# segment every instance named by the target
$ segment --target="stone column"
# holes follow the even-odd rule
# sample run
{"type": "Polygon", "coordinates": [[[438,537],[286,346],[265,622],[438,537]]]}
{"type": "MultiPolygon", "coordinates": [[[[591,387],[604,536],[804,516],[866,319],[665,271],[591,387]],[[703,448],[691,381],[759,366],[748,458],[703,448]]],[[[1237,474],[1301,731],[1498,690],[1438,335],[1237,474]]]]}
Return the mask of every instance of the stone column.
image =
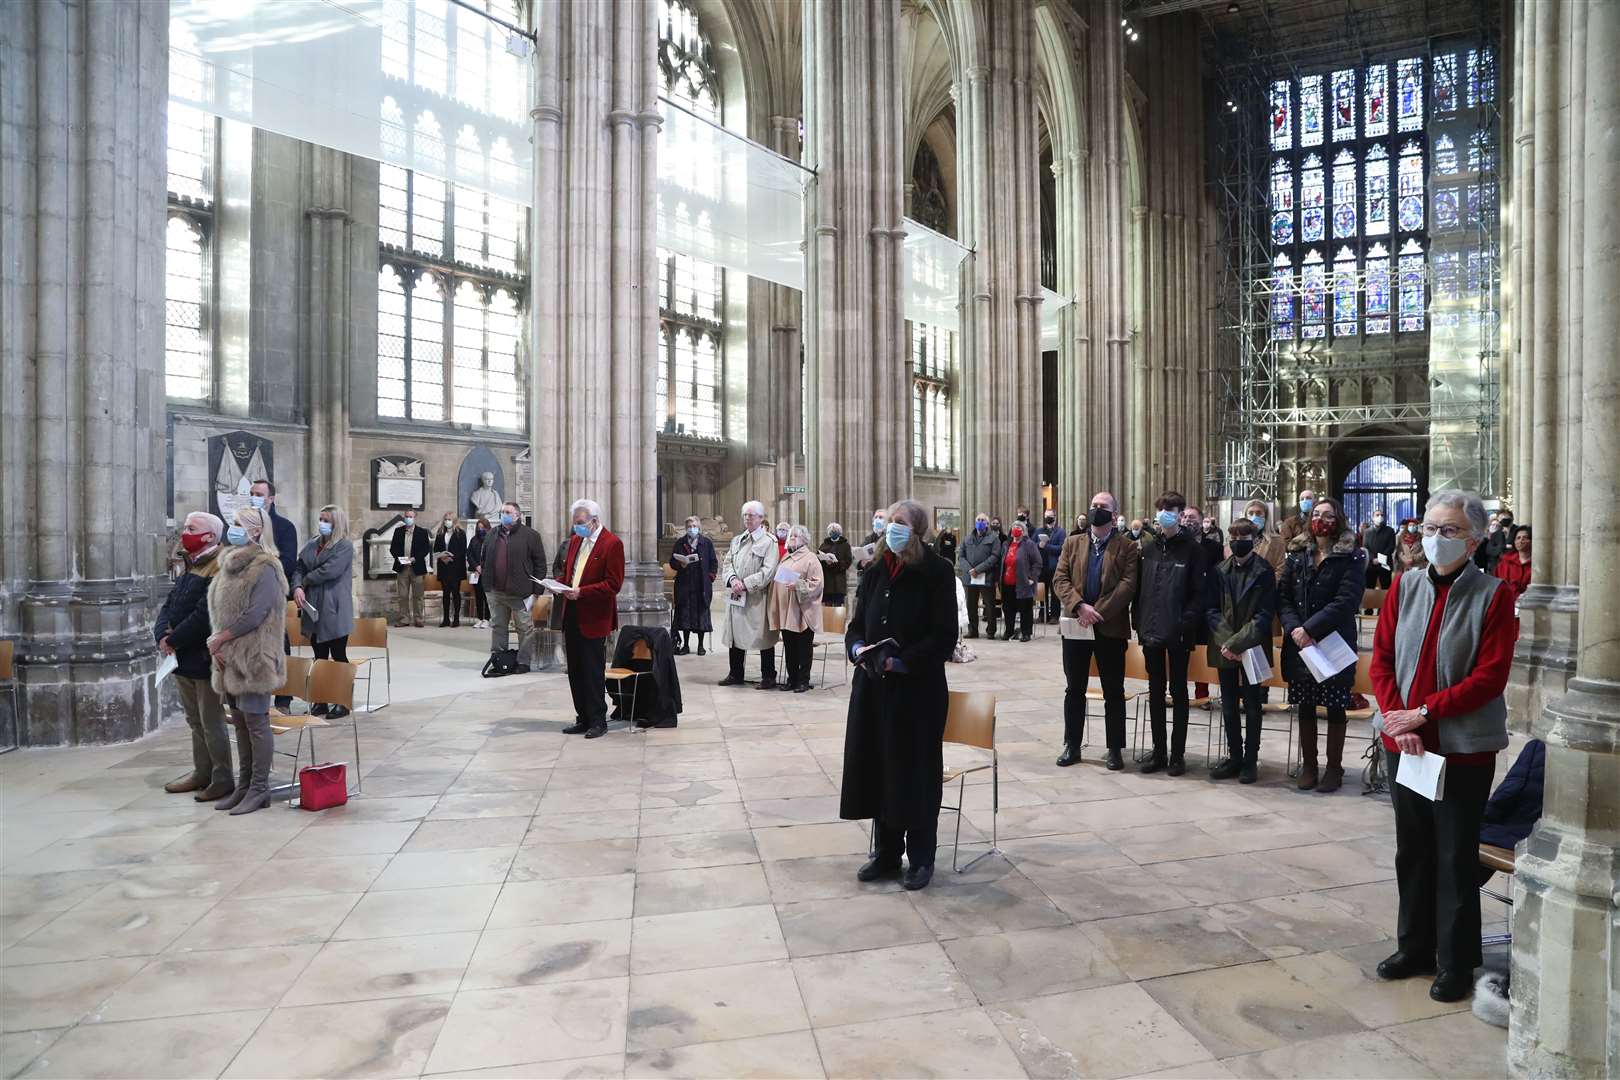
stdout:
{"type": "MultiPolygon", "coordinates": [[[[1583,550],[1579,563],[1580,606],[1575,671],[1566,692],[1533,718],[1532,733],[1548,743],[1543,815],[1519,851],[1516,874],[1509,1058],[1511,1070],[1522,1076],[1592,1076],[1620,1074],[1620,834],[1620,641],[1614,629],[1620,614],[1620,568],[1613,557],[1620,535],[1611,514],[1590,511],[1611,506],[1620,494],[1620,433],[1611,420],[1620,401],[1620,367],[1615,364],[1614,345],[1620,330],[1620,106],[1620,88],[1612,74],[1613,57],[1620,46],[1620,3],[1579,4],[1585,24],[1563,38],[1565,62],[1584,69],[1583,94],[1568,110],[1568,124],[1581,132],[1581,155],[1566,162],[1582,187],[1581,213],[1567,234],[1569,245],[1580,247],[1581,289],[1570,299],[1584,310],[1564,327],[1565,338],[1580,360],[1579,395],[1588,414],[1603,421],[1582,425],[1577,504],[1587,512],[1575,537],[1583,550]]],[[[1537,16],[1567,19],[1572,8],[1547,2],[1537,16]]],[[[1549,26],[1537,22],[1535,63],[1540,64],[1549,26]]],[[[1539,214],[1532,227],[1537,252],[1547,241],[1539,214]]],[[[1544,82],[1537,79],[1537,116],[1542,116],[1544,82]]],[[[1544,132],[1539,122],[1536,133],[1539,163],[1544,132]]]]}
{"type": "Polygon", "coordinates": [[[530,427],[536,499],[534,522],[549,545],[565,532],[568,507],[578,497],[601,503],[606,527],[620,537],[626,548],[626,580],[619,599],[620,623],[652,623],[668,617],[661,568],[657,562],[655,400],[657,341],[654,185],[659,115],[656,105],[656,8],[652,0],[604,0],[586,5],[565,0],[539,0],[534,17],[540,36],[534,67],[534,197],[532,223],[530,427]]]}
{"type": "Polygon", "coordinates": [[[151,621],[164,584],[164,286],[168,5],[37,1],[6,6],[0,18],[0,294],[0,544],[0,635],[16,639],[23,716],[14,720],[23,746],[118,742],[146,734],[159,722],[151,621]]]}
{"type": "Polygon", "coordinates": [[[803,329],[808,376],[809,445],[806,449],[808,517],[819,525],[837,519],[854,531],[876,506],[886,505],[911,492],[911,439],[900,270],[902,202],[902,99],[898,76],[899,0],[852,4],[834,0],[812,0],[804,5],[804,97],[807,165],[817,171],[806,214],[809,248],[803,329]]]}
{"type": "MultiPolygon", "coordinates": [[[[366,170],[375,175],[375,166],[329,148],[310,146],[305,211],[307,289],[303,347],[310,376],[308,416],[310,428],[303,499],[310,518],[329,500],[345,505],[350,487],[351,466],[350,419],[350,365],[354,342],[351,329],[352,300],[360,283],[352,271],[351,214],[351,170],[366,170]]],[[[375,257],[368,261],[371,281],[376,279],[375,257]]],[[[362,507],[344,506],[357,519],[362,507]]],[[[367,246],[372,253],[377,249],[374,241],[367,246]]]]}

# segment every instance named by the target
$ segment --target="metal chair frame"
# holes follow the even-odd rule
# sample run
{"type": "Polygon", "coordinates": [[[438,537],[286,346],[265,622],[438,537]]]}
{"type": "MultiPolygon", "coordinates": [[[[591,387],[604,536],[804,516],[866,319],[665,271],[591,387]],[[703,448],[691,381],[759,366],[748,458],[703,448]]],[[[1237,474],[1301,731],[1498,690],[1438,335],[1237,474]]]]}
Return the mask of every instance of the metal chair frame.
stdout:
{"type": "Polygon", "coordinates": [[[956,780],[959,785],[958,803],[953,806],[942,802],[940,809],[956,813],[952,863],[953,872],[964,873],[985,858],[993,854],[1001,854],[999,847],[999,756],[995,744],[995,697],[983,692],[972,693],[952,691],[948,694],[950,703],[943,741],[989,750],[991,756],[988,762],[953,769],[945,768],[943,778],[945,784],[956,780]],[[992,836],[989,848],[977,855],[964,865],[959,863],[960,833],[965,794],[966,775],[986,769],[992,771],[992,836]],[[987,740],[969,741],[970,733],[957,732],[958,738],[952,738],[955,723],[965,722],[959,718],[957,710],[966,707],[974,697],[988,698],[989,732],[987,740]]]}
{"type": "MultiPolygon", "coordinates": [[[[1480,863],[1502,873],[1513,876],[1515,868],[1514,852],[1481,843],[1479,854],[1480,863]],[[1502,862],[1507,864],[1504,869],[1502,862]]],[[[1510,916],[1514,906],[1512,895],[1505,895],[1487,887],[1488,883],[1479,886],[1479,892],[1507,906],[1510,916]]],[[[1513,936],[1510,932],[1501,934],[1482,934],[1481,945],[1486,946],[1510,944],[1513,936]]]]}
{"type": "Polygon", "coordinates": [[[388,620],[384,618],[357,619],[354,624],[357,631],[364,624],[368,631],[380,631],[380,635],[370,633],[366,634],[368,641],[354,642],[352,632],[349,648],[382,649],[382,654],[349,659],[348,663],[356,670],[356,682],[363,681],[366,685],[366,712],[379,711],[391,704],[391,650],[388,644],[388,620]],[[388,692],[388,700],[374,710],[371,701],[371,688],[372,680],[371,665],[381,659],[385,666],[386,687],[388,692]]]}
{"type": "MultiPolygon", "coordinates": [[[[620,708],[623,709],[622,683],[627,679],[633,680],[629,711],[624,717],[627,730],[636,731],[636,703],[638,699],[640,681],[638,676],[649,673],[626,668],[608,667],[604,674],[605,680],[620,683],[620,708]]],[[[652,659],[651,651],[645,640],[638,640],[631,645],[631,661],[652,659]]]]}
{"type": "MultiPolygon", "coordinates": [[[[847,627],[847,608],[843,606],[823,607],[822,614],[824,626],[822,633],[839,635],[821,640],[812,640],[812,650],[820,650],[821,676],[817,689],[824,688],[827,684],[826,670],[829,656],[829,650],[836,648],[844,659],[841,668],[843,677],[839,685],[846,685],[849,680],[849,660],[844,648],[844,640],[842,636],[847,627]],[[836,622],[837,627],[830,627],[826,625],[829,621],[836,622]],[[828,617],[837,613],[830,621],[828,617]]],[[[812,664],[816,663],[813,657],[812,664]]]]}

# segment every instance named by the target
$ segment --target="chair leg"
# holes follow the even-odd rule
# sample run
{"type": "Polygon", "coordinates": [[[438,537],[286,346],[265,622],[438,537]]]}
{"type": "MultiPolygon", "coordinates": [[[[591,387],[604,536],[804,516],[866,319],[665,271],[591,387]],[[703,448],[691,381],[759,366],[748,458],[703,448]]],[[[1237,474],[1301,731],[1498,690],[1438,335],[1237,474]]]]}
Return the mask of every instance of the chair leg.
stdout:
{"type": "Polygon", "coordinates": [[[362,783],[360,763],[360,752],[358,740],[358,725],[356,715],[351,708],[350,717],[353,734],[355,766],[354,764],[355,794],[359,794],[362,789],[362,783]]]}

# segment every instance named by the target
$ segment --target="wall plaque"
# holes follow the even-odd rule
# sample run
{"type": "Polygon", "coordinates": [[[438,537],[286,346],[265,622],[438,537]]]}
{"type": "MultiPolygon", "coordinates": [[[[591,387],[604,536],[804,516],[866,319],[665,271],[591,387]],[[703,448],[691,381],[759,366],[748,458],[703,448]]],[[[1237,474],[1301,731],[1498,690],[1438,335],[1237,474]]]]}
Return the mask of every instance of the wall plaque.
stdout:
{"type": "Polygon", "coordinates": [[[250,505],[250,485],[261,480],[274,481],[273,460],[273,444],[271,440],[246,431],[239,430],[207,438],[211,482],[212,511],[228,524],[233,522],[237,510],[250,505]]]}
{"type": "Polygon", "coordinates": [[[382,455],[371,459],[372,503],[374,509],[382,510],[407,508],[422,509],[425,501],[425,464],[421,459],[407,455],[382,455]]]}

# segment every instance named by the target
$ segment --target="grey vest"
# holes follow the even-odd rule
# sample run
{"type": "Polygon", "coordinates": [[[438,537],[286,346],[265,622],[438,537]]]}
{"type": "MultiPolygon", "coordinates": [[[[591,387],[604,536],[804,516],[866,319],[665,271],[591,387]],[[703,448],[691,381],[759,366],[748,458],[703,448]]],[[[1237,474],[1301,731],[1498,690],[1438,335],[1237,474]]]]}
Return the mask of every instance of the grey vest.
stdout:
{"type": "MultiPolygon", "coordinates": [[[[1471,561],[1450,587],[1439,631],[1436,656],[1436,689],[1443,690],[1463,680],[1475,667],[1487,611],[1501,581],[1482,572],[1471,561]]],[[[1394,653],[1394,673],[1404,701],[1409,697],[1437,593],[1427,571],[1412,571],[1401,576],[1398,592],[1399,606],[1394,653]]],[[[1472,712],[1437,720],[1440,752],[1444,754],[1495,752],[1508,746],[1505,703],[1500,696],[1472,712]]]]}

